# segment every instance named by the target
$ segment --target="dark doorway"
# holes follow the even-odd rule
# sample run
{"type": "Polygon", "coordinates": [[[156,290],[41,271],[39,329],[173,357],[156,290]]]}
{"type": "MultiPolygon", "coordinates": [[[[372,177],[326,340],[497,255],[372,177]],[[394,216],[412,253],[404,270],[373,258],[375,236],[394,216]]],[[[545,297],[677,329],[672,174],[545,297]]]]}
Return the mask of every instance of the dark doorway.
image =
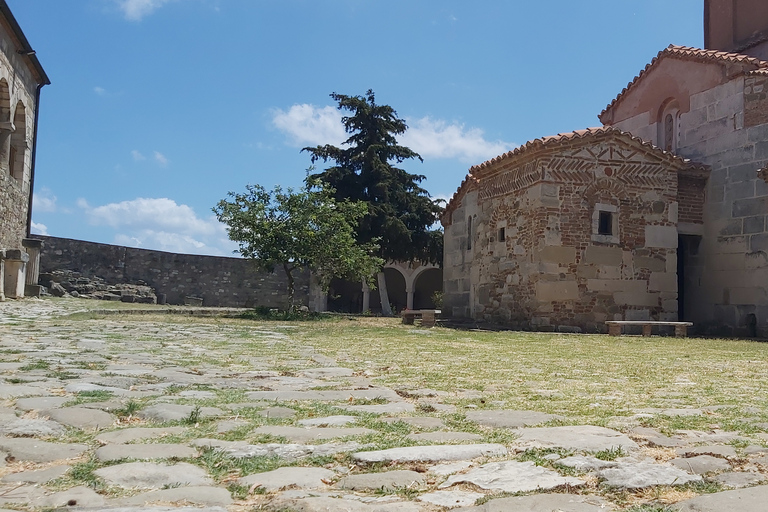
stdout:
{"type": "Polygon", "coordinates": [[[689,294],[694,292],[696,288],[690,281],[695,276],[695,272],[691,272],[698,263],[698,255],[701,236],[695,235],[678,235],[677,263],[678,305],[678,321],[690,321],[690,308],[686,306],[691,302],[691,298],[689,294]]]}

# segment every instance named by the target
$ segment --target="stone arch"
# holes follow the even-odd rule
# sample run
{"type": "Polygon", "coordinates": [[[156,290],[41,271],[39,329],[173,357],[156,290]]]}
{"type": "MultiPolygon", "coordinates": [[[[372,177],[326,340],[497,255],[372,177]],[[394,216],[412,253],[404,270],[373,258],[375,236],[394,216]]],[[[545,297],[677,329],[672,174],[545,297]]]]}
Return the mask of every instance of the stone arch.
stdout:
{"type": "MultiPolygon", "coordinates": [[[[398,266],[393,264],[387,264],[383,269],[389,301],[393,308],[393,313],[406,309],[407,303],[406,280],[406,276],[398,266]]],[[[381,301],[378,289],[376,290],[371,290],[370,300],[370,304],[372,312],[381,312],[381,301]]]]}
{"type": "Polygon", "coordinates": [[[671,97],[663,101],[659,108],[657,115],[657,146],[666,151],[675,152],[678,146],[679,132],[680,105],[677,99],[671,97]]]}
{"type": "Polygon", "coordinates": [[[606,178],[598,178],[587,186],[581,194],[587,204],[593,204],[598,201],[607,194],[614,197],[618,201],[624,201],[629,197],[625,187],[622,183],[617,180],[606,178]]]}
{"type": "Polygon", "coordinates": [[[433,298],[434,293],[442,291],[443,283],[443,274],[442,269],[435,267],[421,267],[421,271],[413,275],[413,309],[435,309],[436,305],[433,298]]]}
{"type": "Polygon", "coordinates": [[[0,78],[0,167],[10,173],[9,160],[9,156],[11,140],[11,136],[13,132],[13,124],[11,118],[11,101],[8,83],[5,78],[0,78]]]}
{"type": "Polygon", "coordinates": [[[20,181],[24,180],[28,149],[27,132],[26,108],[20,100],[16,106],[14,113],[13,120],[14,129],[10,138],[10,147],[8,161],[8,167],[10,175],[20,181]]]}

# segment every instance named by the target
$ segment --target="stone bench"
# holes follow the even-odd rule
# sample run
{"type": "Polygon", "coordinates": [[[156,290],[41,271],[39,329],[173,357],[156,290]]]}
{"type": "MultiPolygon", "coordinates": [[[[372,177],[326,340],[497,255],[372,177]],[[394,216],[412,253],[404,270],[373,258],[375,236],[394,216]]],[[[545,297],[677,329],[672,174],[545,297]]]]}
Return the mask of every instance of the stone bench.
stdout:
{"type": "Polygon", "coordinates": [[[622,334],[622,326],[642,326],[642,330],[643,336],[650,336],[653,326],[675,326],[675,337],[687,337],[687,331],[688,327],[693,326],[693,322],[661,321],[606,321],[610,336],[618,336],[622,334]]]}
{"type": "Polygon", "coordinates": [[[421,327],[433,327],[436,322],[436,316],[440,314],[442,310],[433,310],[425,309],[423,310],[403,310],[401,313],[403,324],[412,325],[416,318],[421,318],[421,327]]]}

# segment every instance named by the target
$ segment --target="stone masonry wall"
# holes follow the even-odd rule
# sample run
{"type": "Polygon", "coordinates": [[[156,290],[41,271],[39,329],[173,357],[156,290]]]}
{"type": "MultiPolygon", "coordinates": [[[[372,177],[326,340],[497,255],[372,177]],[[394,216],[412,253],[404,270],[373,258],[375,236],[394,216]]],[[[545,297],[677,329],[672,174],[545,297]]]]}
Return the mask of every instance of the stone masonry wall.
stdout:
{"type": "Polygon", "coordinates": [[[16,46],[11,36],[0,23],[0,124],[0,164],[0,248],[22,249],[21,241],[27,234],[27,220],[31,172],[31,155],[32,151],[35,104],[36,81],[20,55],[16,53],[16,46]],[[9,170],[10,145],[15,146],[17,167],[15,174],[9,170]],[[15,130],[12,134],[8,129],[10,120],[14,122],[15,130]]]}
{"type": "MultiPolygon", "coordinates": [[[[183,304],[186,296],[202,297],[204,306],[235,307],[251,307],[260,306],[284,308],[287,300],[286,279],[282,269],[276,269],[275,273],[257,272],[250,261],[239,258],[178,254],[53,237],[36,235],[45,242],[41,255],[41,272],[50,272],[54,270],[73,270],[88,276],[102,277],[109,284],[144,282],[155,289],[158,294],[165,294],[169,304],[183,304]]],[[[308,273],[302,272],[296,281],[295,299],[297,304],[308,304],[309,284],[308,273]]]]}
{"type": "Polygon", "coordinates": [[[584,144],[563,145],[556,153],[531,162],[526,162],[481,181],[478,190],[466,194],[445,228],[444,301],[452,314],[519,328],[574,330],[604,333],[606,319],[644,320],[677,320],[677,173],[655,158],[643,159],[641,151],[604,141],[584,148],[584,144]],[[597,204],[616,208],[616,238],[596,235],[595,210],[597,204]],[[472,243],[469,249],[467,219],[472,215],[472,243]],[[504,190],[514,183],[530,183],[514,190],[504,190]]]}
{"type": "MultiPolygon", "coordinates": [[[[758,176],[758,171],[768,164],[768,106],[764,89],[766,78],[760,75],[737,76],[724,84],[690,96],[690,111],[682,113],[679,120],[677,154],[710,165],[712,170],[706,187],[706,200],[703,213],[704,226],[697,256],[698,265],[686,271],[686,319],[694,322],[698,328],[715,334],[768,336],[768,196],[768,184],[758,176]]],[[[615,125],[655,143],[652,134],[659,133],[656,125],[639,126],[642,115],[615,125]]]]}

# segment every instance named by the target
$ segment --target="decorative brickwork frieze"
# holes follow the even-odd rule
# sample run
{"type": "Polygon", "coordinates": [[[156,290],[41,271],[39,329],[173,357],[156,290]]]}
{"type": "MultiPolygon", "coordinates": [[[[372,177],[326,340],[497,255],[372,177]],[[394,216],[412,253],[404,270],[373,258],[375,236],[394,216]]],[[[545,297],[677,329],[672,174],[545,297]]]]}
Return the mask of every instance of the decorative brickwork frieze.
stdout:
{"type": "Polygon", "coordinates": [[[762,75],[745,76],[744,83],[744,123],[745,127],[752,127],[768,123],[768,76],[762,75]]]}

